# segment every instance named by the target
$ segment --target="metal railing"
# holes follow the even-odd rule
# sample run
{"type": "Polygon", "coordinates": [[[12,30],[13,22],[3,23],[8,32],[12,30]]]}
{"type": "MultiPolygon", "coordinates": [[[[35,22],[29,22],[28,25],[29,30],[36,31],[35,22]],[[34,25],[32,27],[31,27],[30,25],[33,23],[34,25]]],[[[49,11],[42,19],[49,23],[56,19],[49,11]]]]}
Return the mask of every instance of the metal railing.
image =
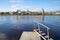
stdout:
{"type": "Polygon", "coordinates": [[[41,35],[39,36],[45,40],[50,40],[50,37],[49,32],[50,28],[43,24],[38,22],[36,22],[35,22],[34,26],[35,32],[39,35],[41,35]],[[47,29],[47,38],[46,38],[43,36],[42,35],[40,29],[40,25],[47,29]],[[36,27],[36,23],[38,24],[38,31],[37,33],[36,27]]]}

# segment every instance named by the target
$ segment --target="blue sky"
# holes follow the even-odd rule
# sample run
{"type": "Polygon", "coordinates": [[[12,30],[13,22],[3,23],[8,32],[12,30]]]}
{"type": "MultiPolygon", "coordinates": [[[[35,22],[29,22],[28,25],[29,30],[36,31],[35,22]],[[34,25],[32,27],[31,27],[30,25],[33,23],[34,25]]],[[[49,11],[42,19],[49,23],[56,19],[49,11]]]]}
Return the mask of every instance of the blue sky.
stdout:
{"type": "Polygon", "coordinates": [[[14,11],[18,9],[22,10],[26,10],[37,11],[41,11],[41,10],[43,7],[45,11],[51,11],[60,10],[60,0],[0,0],[0,11],[14,11]]]}

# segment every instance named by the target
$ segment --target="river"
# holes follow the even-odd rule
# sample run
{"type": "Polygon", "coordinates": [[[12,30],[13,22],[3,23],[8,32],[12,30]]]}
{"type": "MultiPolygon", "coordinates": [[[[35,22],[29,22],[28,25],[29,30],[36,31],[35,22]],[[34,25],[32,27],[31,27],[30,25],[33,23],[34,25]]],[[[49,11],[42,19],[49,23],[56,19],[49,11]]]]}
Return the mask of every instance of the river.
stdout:
{"type": "Polygon", "coordinates": [[[0,40],[18,40],[20,37],[23,31],[33,31],[34,27],[34,23],[35,21],[40,22],[44,24],[50,28],[50,36],[55,40],[60,40],[60,16],[44,16],[44,20],[42,22],[42,16],[18,16],[14,15],[16,16],[0,16],[0,40]]]}

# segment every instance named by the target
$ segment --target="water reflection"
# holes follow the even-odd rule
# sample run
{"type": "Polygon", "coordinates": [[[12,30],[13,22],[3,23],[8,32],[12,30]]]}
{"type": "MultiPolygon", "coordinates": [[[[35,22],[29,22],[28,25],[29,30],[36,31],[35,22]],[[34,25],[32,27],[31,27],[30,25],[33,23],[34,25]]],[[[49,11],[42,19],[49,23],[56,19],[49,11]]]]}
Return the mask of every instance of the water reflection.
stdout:
{"type": "MultiPolygon", "coordinates": [[[[32,31],[34,27],[34,21],[36,21],[41,22],[42,20],[42,16],[18,16],[18,18],[17,20],[17,16],[0,16],[0,35],[3,36],[5,36],[3,38],[5,37],[6,39],[7,40],[18,40],[20,37],[23,31],[32,31]]],[[[53,40],[58,40],[56,39],[60,40],[60,35],[59,37],[60,31],[60,16],[45,16],[43,22],[43,23],[51,28],[50,32],[52,33],[50,33],[52,38],[56,38],[53,40]],[[57,32],[57,30],[58,30],[58,31],[57,32]]],[[[0,38],[2,40],[4,40],[2,39],[0,38]]]]}
{"type": "MultiPolygon", "coordinates": [[[[32,25],[33,23],[32,23],[35,20],[35,21],[41,21],[37,19],[40,19],[41,17],[38,17],[38,16],[18,16],[18,19],[17,19],[17,16],[0,16],[0,31],[2,33],[1,35],[5,37],[7,36],[7,39],[6,40],[18,40],[20,38],[20,36],[23,31],[29,31],[30,30],[30,31],[33,30],[34,27],[33,27],[33,25],[32,25]],[[4,32],[2,33],[2,32],[4,32]],[[4,34],[3,33],[4,33],[4,34]],[[3,35],[2,34],[3,34],[3,35]]],[[[5,39],[2,39],[0,38],[1,40],[5,40],[5,39]]]]}

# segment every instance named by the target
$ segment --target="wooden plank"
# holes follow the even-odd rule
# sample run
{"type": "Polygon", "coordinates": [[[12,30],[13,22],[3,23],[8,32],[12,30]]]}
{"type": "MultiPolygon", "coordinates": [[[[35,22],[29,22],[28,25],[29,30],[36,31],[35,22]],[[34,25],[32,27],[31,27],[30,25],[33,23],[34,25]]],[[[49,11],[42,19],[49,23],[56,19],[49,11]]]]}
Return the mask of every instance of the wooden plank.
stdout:
{"type": "Polygon", "coordinates": [[[40,36],[36,33],[34,32],[23,32],[21,38],[18,40],[41,40],[40,36]]]}
{"type": "Polygon", "coordinates": [[[44,37],[35,30],[34,31],[35,33],[39,35],[39,36],[45,40],[46,40],[44,37]]]}

